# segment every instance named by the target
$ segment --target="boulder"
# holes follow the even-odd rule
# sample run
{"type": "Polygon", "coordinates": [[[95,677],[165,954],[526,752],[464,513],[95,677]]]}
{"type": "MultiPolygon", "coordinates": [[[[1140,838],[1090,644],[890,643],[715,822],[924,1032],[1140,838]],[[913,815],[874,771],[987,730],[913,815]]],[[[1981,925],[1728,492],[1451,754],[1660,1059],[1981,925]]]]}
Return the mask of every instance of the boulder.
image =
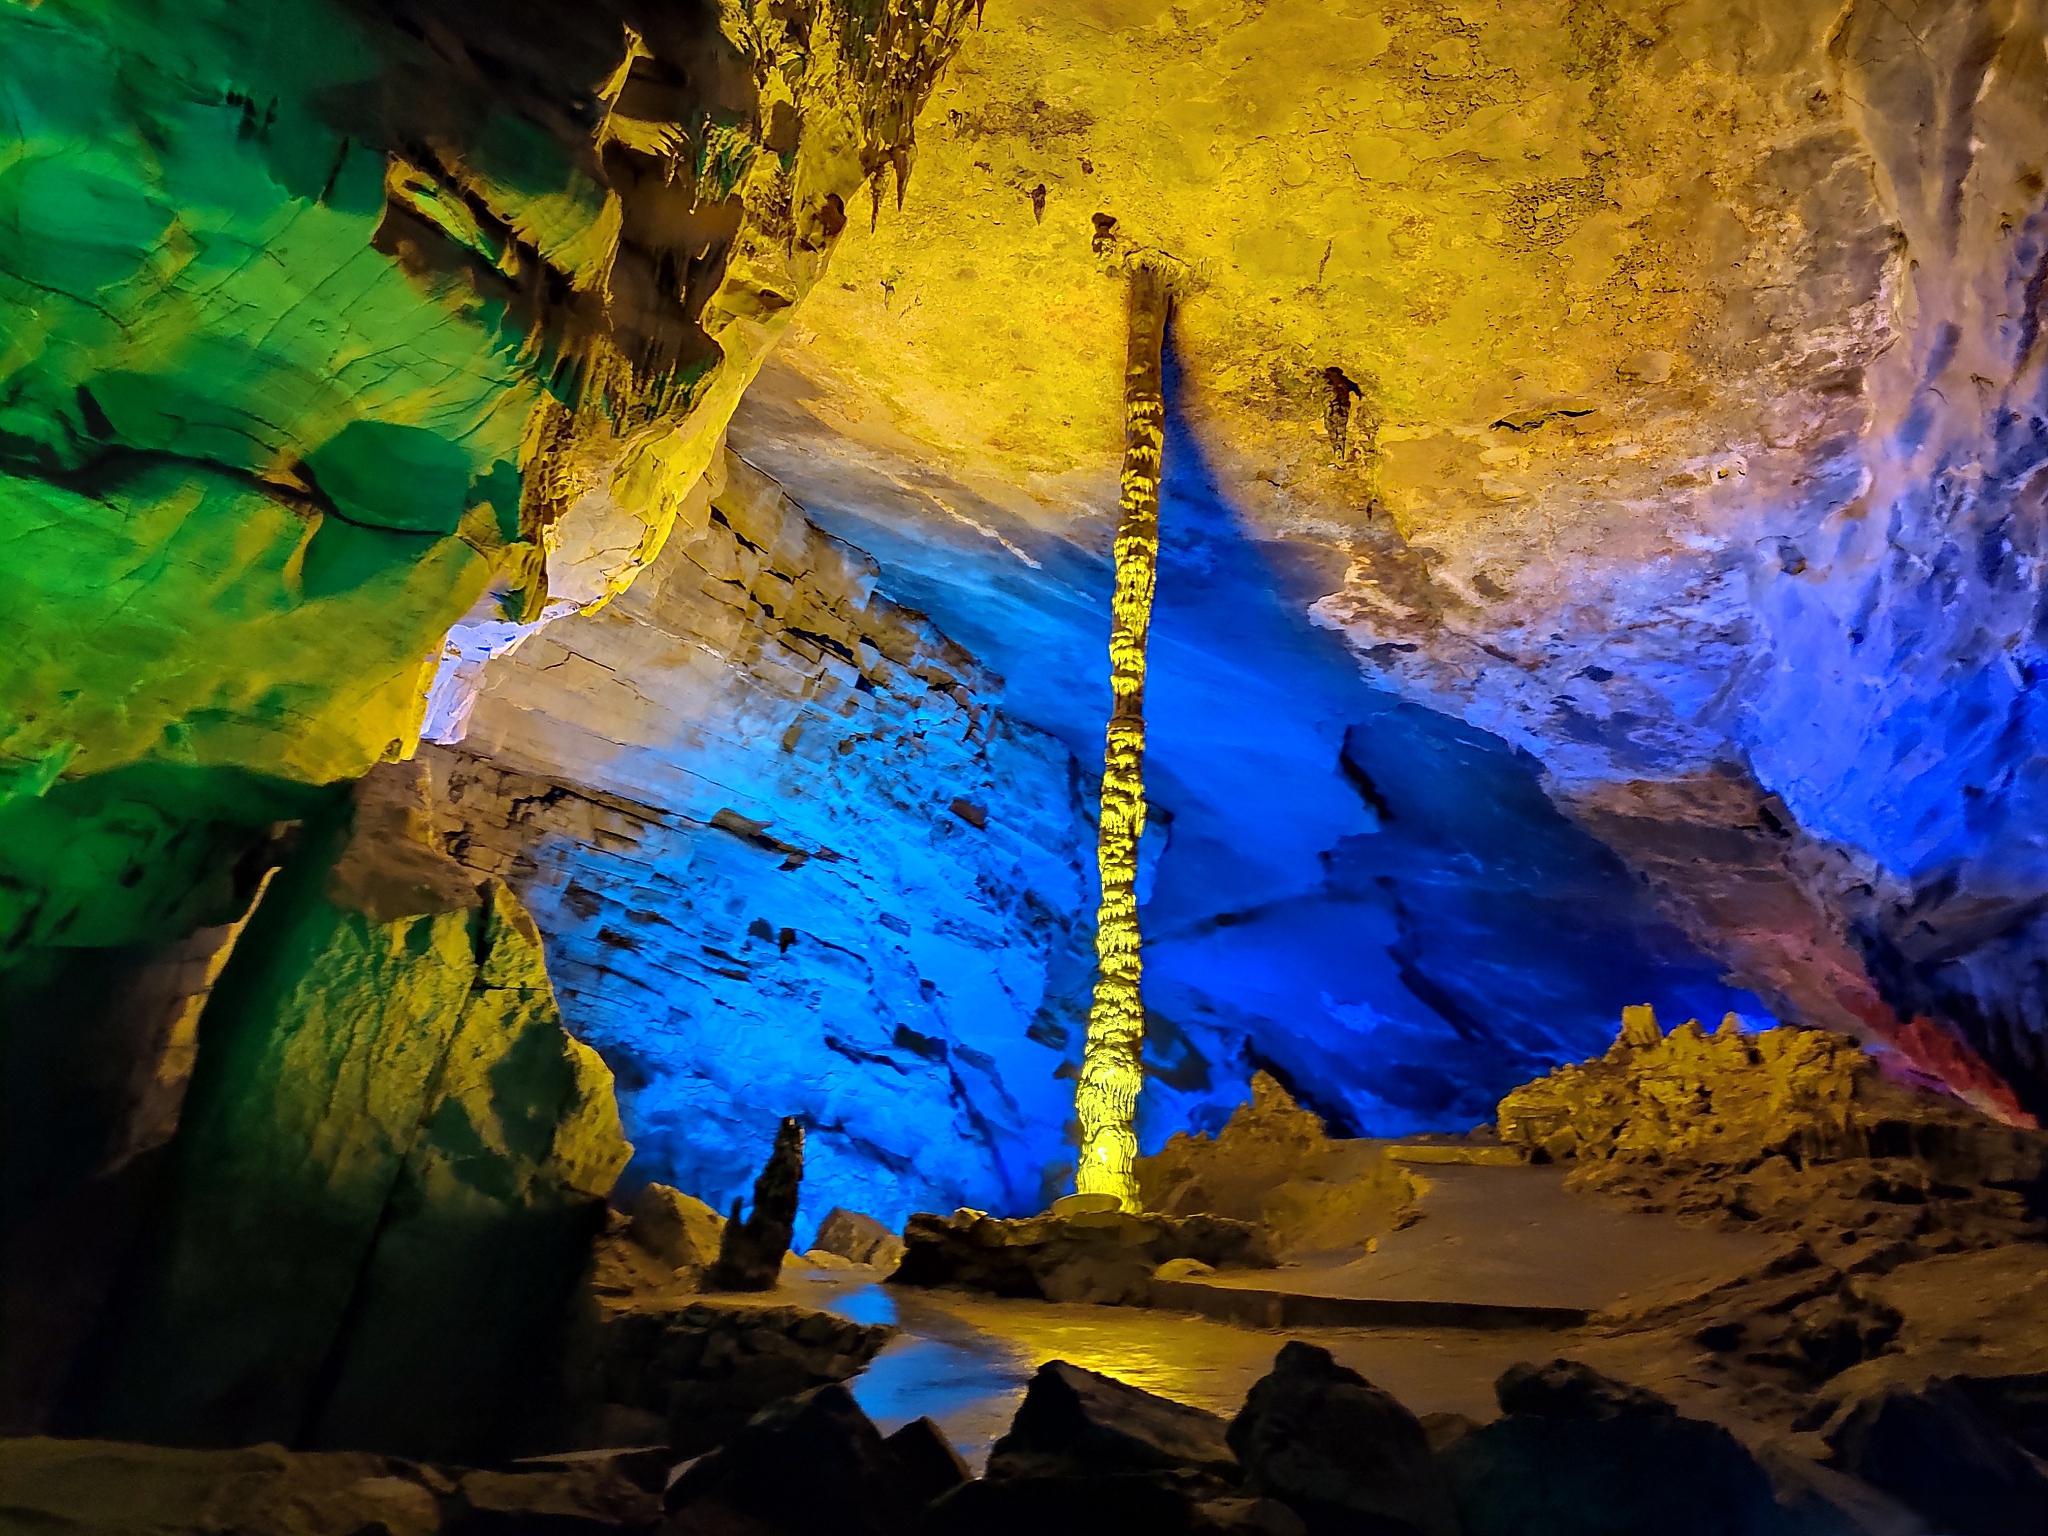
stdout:
{"type": "Polygon", "coordinates": [[[721,1233],[718,1253],[704,1280],[708,1289],[757,1292],[775,1288],[783,1262],[790,1249],[802,1177],[804,1132],[801,1123],[792,1117],[782,1119],[768,1160],[755,1184],[753,1210],[742,1219],[740,1202],[735,1199],[731,1216],[721,1233]]]}
{"type": "Polygon", "coordinates": [[[835,1207],[820,1225],[813,1248],[845,1259],[853,1263],[893,1270],[903,1257],[905,1246],[901,1237],[873,1217],[835,1207]]]}
{"type": "Polygon", "coordinates": [[[2008,1536],[2039,1529],[2048,1517],[2048,1467],[1980,1406],[1970,1387],[1954,1379],[1937,1379],[1917,1391],[1897,1386],[1854,1404],[1827,1434],[1834,1464],[1895,1497],[1951,1536],[2008,1536]]]}
{"type": "Polygon", "coordinates": [[[1029,1475],[1083,1476],[1189,1470],[1231,1481],[1239,1470],[1221,1418],[1204,1410],[1180,1404],[1100,1374],[1057,1360],[1042,1365],[1032,1378],[1008,1432],[993,1444],[988,1463],[989,1478],[1029,1475]]]}
{"type": "Polygon", "coordinates": [[[971,1474],[961,1456],[934,1421],[927,1417],[916,1418],[886,1437],[885,1442],[907,1495],[920,1508],[970,1480],[971,1474]]]}
{"type": "Polygon", "coordinates": [[[495,880],[478,885],[408,835],[423,817],[402,807],[426,791],[414,764],[366,782],[355,826],[317,837],[272,885],[209,1000],[154,1247],[123,1318],[110,1328],[110,1376],[84,1397],[76,1429],[175,1443],[240,1444],[265,1440],[472,1461],[515,1454],[551,1395],[572,1293],[604,1217],[604,1198],[627,1158],[608,1070],[563,1028],[536,929],[516,897],[495,880]]]}
{"type": "Polygon", "coordinates": [[[1247,1489],[1282,1500],[1301,1517],[1311,1536],[1458,1536],[1455,1511],[1423,1425],[1392,1396],[1336,1362],[1326,1349],[1292,1340],[1281,1348],[1271,1373],[1255,1384],[1228,1431],[1228,1442],[1241,1464],[1247,1489]]]}
{"type": "Polygon", "coordinates": [[[650,1183],[641,1191],[632,1208],[628,1234],[637,1245],[673,1269],[705,1270],[712,1265],[719,1253],[725,1221],[706,1202],[659,1183],[650,1183]]]}
{"type": "Polygon", "coordinates": [[[1579,1362],[1559,1358],[1541,1366],[1526,1362],[1510,1366],[1496,1382],[1496,1396],[1504,1413],[1573,1420],[1608,1420],[1632,1415],[1646,1417],[1675,1416],[1677,1410],[1666,1399],[1648,1390],[1607,1376],[1579,1362]]]}
{"type": "Polygon", "coordinates": [[[1769,1478],[1743,1445],[1718,1425],[1683,1418],[1668,1401],[1568,1362],[1511,1368],[1496,1386],[1506,1416],[1457,1438],[1439,1456],[1464,1536],[1731,1536],[1794,1536],[1793,1517],[1777,1505],[1769,1478]]]}
{"type": "Polygon", "coordinates": [[[590,1444],[606,1429],[650,1417],[660,1436],[682,1456],[706,1451],[773,1401],[855,1376],[897,1332],[893,1327],[858,1323],[814,1309],[706,1297],[678,1306],[631,1306],[612,1310],[597,1324],[588,1420],[575,1437],[590,1444]]]}
{"type": "Polygon", "coordinates": [[[1207,1215],[1181,1216],[1111,1211],[1000,1220],[970,1209],[946,1217],[916,1214],[905,1227],[905,1256],[890,1278],[892,1283],[925,1286],[953,1286],[1000,1295],[1064,1301],[1139,1304],[1149,1299],[1154,1271],[1170,1261],[1189,1258],[1214,1268],[1268,1266],[1274,1261],[1264,1235],[1251,1223],[1207,1215]]]}
{"type": "Polygon", "coordinates": [[[808,1536],[829,1530],[837,1536],[901,1536],[920,1505],[883,1437],[843,1387],[830,1384],[768,1406],[721,1446],[686,1467],[668,1489],[666,1536],[724,1536],[733,1531],[753,1536],[808,1536]]]}
{"type": "Polygon", "coordinates": [[[1963,1375],[1949,1378],[1978,1411],[2035,1456],[2048,1460],[2048,1370],[1994,1375],[1963,1375]]]}

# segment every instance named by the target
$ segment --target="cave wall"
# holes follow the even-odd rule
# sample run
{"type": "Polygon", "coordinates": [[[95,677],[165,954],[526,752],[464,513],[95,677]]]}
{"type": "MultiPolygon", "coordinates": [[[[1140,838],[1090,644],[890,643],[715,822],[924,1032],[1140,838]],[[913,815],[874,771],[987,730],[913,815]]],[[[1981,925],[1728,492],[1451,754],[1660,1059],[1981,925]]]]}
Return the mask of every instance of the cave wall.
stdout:
{"type": "MultiPolygon", "coordinates": [[[[536,912],[568,1022],[616,1072],[638,1177],[659,1177],[721,1205],[749,1186],[777,1117],[795,1112],[809,1124],[804,1221],[844,1203],[893,1221],[915,1209],[1037,1210],[1071,1168],[1071,1099],[1092,958],[1092,768],[1107,690],[1101,652],[1108,562],[1043,540],[1022,570],[964,523],[950,539],[834,503],[801,507],[776,483],[733,456],[723,484],[684,520],[647,576],[602,612],[563,620],[485,670],[463,741],[426,750],[443,781],[442,836],[471,869],[510,880],[536,912]],[[819,526],[827,523],[882,551],[879,561],[819,526]]],[[[1163,494],[1168,525],[1150,687],[1151,816],[1141,870],[1147,929],[1148,1080],[1140,1111],[1144,1145],[1223,1121],[1260,1067],[1277,1072],[1343,1129],[1384,1134],[1469,1127],[1514,1083],[1605,1046],[1622,1001],[1652,999],[1674,1016],[1767,1013],[1658,914],[1639,880],[1544,796],[1536,762],[1499,740],[1367,685],[1337,638],[1306,623],[1288,595],[1287,550],[1249,544],[1183,423],[1174,422],[1163,494]]]]}
{"type": "Polygon", "coordinates": [[[103,976],[240,909],[271,825],[324,813],[354,776],[415,749],[430,691],[459,711],[464,668],[556,615],[601,603],[648,563],[716,453],[733,405],[817,275],[865,181],[907,175],[915,114],[968,19],[966,4],[642,4],[466,6],[437,0],[12,3],[0,7],[0,307],[0,516],[18,589],[0,689],[0,1056],[31,1066],[48,1054],[31,1033],[113,1008],[103,976]]]}
{"type": "Polygon", "coordinates": [[[1071,1087],[1058,1077],[1087,981],[1087,822],[1076,765],[1061,744],[1003,714],[987,671],[919,615],[882,595],[872,561],[816,529],[774,483],[731,458],[721,487],[682,522],[644,578],[602,612],[562,620],[487,669],[461,745],[426,751],[443,780],[441,819],[452,848],[471,868],[511,880],[548,936],[550,965],[569,1024],[613,1066],[640,1178],[660,1178],[723,1207],[750,1187],[780,1115],[802,1115],[808,1127],[803,1225],[840,1203],[895,1221],[915,1208],[1038,1208],[1064,1156],[1071,1087]]]}

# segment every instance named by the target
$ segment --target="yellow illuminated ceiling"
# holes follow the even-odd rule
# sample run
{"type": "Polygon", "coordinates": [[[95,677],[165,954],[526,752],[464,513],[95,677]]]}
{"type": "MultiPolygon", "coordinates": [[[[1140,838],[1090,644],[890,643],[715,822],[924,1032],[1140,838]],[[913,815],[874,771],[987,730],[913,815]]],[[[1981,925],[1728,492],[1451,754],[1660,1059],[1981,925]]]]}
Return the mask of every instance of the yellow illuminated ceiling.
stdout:
{"type": "Polygon", "coordinates": [[[836,432],[898,460],[923,461],[1033,522],[1107,512],[1119,439],[1120,303],[1090,251],[1095,214],[1114,215],[1119,236],[1181,257],[1199,277],[1176,322],[1182,399],[1250,516],[1330,545],[1389,537],[1428,566],[1439,600],[1487,602],[1554,585],[1573,562],[1655,558],[1732,478],[1757,483],[1841,423],[1843,380],[1888,339],[1880,305],[1890,241],[1848,123],[1828,44],[1839,7],[1800,0],[1591,3],[1332,0],[994,0],[925,115],[908,204],[869,232],[863,208],[806,308],[764,397],[797,397],[836,432]]]}

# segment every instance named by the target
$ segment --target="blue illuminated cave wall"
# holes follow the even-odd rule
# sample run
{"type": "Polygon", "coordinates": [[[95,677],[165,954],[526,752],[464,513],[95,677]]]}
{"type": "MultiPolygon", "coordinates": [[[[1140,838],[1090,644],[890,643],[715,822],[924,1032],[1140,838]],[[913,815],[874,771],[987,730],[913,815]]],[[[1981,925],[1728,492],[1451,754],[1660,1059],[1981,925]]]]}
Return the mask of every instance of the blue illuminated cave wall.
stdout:
{"type": "MultiPolygon", "coordinates": [[[[818,497],[806,508],[736,459],[725,492],[678,531],[651,573],[607,610],[554,623],[490,671],[461,746],[436,753],[452,846],[475,867],[513,879],[540,921],[567,1019],[614,1067],[639,1178],[660,1178],[723,1206],[750,1186],[778,1116],[797,1113],[811,1127],[803,1220],[843,1203],[896,1222],[916,1208],[1038,1209],[1066,1180],[1072,1074],[1085,1020],[1093,897],[1090,795],[1107,690],[1103,643],[1110,572],[1103,552],[994,521],[908,517],[900,500],[818,497]]],[[[1653,1000],[1669,1017],[1762,1011],[1655,917],[1645,889],[1545,799],[1534,762],[1496,739],[1370,687],[1340,639],[1303,616],[1330,578],[1286,546],[1252,545],[1178,420],[1170,435],[1149,709],[1154,816],[1145,851],[1150,1078],[1141,1109],[1143,1141],[1220,1123],[1266,1066],[1348,1132],[1460,1129],[1487,1118],[1500,1092],[1557,1062],[1602,1050],[1625,1003],[1653,1000]]]]}
{"type": "Polygon", "coordinates": [[[878,593],[871,563],[816,531],[772,485],[738,465],[717,509],[678,529],[654,569],[605,611],[554,623],[490,672],[461,749],[432,751],[452,847],[474,867],[511,878],[540,922],[566,1019],[612,1065],[636,1159],[628,1179],[660,1178],[723,1206],[750,1189],[780,1115],[799,1115],[809,1127],[803,1222],[839,1203],[895,1219],[919,1207],[1037,1207],[1060,1155],[1070,1088],[1058,1075],[1085,972],[1083,812],[1072,760],[1060,743],[992,708],[994,681],[931,625],[878,593]]]}

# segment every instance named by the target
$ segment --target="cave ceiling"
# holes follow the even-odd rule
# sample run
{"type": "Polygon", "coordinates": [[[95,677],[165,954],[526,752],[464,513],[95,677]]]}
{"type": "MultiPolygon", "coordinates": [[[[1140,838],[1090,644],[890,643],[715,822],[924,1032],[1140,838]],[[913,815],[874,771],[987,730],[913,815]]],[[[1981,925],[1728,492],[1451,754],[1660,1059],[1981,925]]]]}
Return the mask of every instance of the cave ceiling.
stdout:
{"type": "MultiPolygon", "coordinates": [[[[1106,550],[1119,440],[1120,307],[1099,250],[1160,252],[1187,270],[1174,328],[1177,409],[1243,554],[1285,571],[1289,604],[1341,640],[1371,683],[1487,730],[1537,759],[1553,796],[1654,882],[1662,904],[1787,1012],[1910,1040],[1919,1014],[1973,1016],[1968,1030],[2007,1073],[2037,1069],[2038,934],[2039,667],[2044,73],[2040,6],[2020,4],[1126,4],[993,7],[932,100],[906,205],[850,229],[831,271],[735,421],[734,444],[851,536],[889,544],[949,623],[974,628],[979,593],[1047,586],[1044,542],[1106,550]]],[[[1062,692],[1030,681],[1044,653],[1030,625],[975,636],[1020,695],[1056,724],[1062,692]]],[[[1919,1053],[1967,1085],[1996,1076],[1921,1039],[1919,1053]]]]}

